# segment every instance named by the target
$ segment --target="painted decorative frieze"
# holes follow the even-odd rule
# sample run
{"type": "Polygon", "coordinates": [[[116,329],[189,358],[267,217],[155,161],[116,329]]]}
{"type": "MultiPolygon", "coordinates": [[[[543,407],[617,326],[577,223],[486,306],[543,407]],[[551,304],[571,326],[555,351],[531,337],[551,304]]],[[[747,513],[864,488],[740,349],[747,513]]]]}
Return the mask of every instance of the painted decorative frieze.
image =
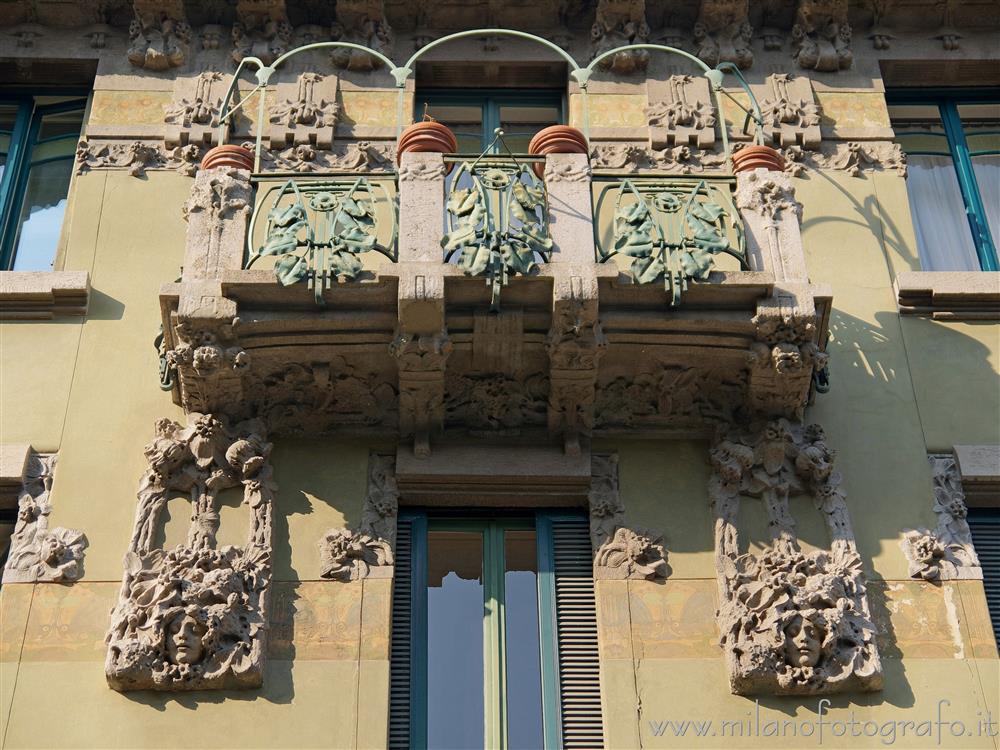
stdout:
{"type": "Polygon", "coordinates": [[[908,572],[911,577],[931,581],[963,579],[982,579],[982,570],[973,543],[971,532],[967,520],[967,508],[960,474],[953,454],[929,454],[928,459],[931,467],[934,499],[933,509],[939,522],[934,530],[918,529],[905,531],[900,545],[908,561],[908,572]]]}
{"type": "Polygon", "coordinates": [[[754,57],[751,47],[753,29],[749,21],[749,0],[701,0],[698,17],[693,30],[694,39],[697,47],[696,55],[713,68],[721,62],[730,62],[742,69],[747,69],[752,65],[754,57]]]}
{"type": "Polygon", "coordinates": [[[587,303],[577,300],[570,300],[556,306],[551,327],[545,341],[550,364],[550,385],[548,419],[550,435],[561,436],[568,455],[578,455],[580,451],[580,437],[591,433],[594,424],[595,388],[598,365],[607,348],[607,342],[598,319],[596,301],[587,303]]]}
{"type": "Polygon", "coordinates": [[[848,20],[848,0],[798,0],[794,24],[791,33],[795,59],[802,68],[824,72],[833,72],[852,67],[853,55],[851,48],[852,30],[848,20]]]}
{"type": "Polygon", "coordinates": [[[218,135],[219,119],[226,85],[223,81],[223,75],[217,71],[205,71],[192,78],[176,78],[174,86],[174,97],[165,114],[164,144],[169,148],[187,145],[188,143],[210,146],[218,135]]]}
{"type": "Polygon", "coordinates": [[[368,488],[364,501],[360,525],[357,529],[337,528],[327,531],[319,542],[321,570],[320,577],[348,582],[371,577],[391,578],[393,574],[396,522],[398,511],[398,490],[395,478],[395,460],[393,456],[373,454],[369,455],[368,488]]]}
{"type": "Polygon", "coordinates": [[[809,149],[817,149],[821,141],[820,120],[820,109],[816,103],[811,83],[806,76],[795,76],[787,74],[774,74],[766,78],[765,85],[766,92],[762,97],[758,96],[763,117],[765,136],[778,146],[785,147],[796,145],[809,149]]]}
{"type": "MultiPolygon", "coordinates": [[[[337,20],[331,31],[331,40],[352,43],[367,47],[391,58],[394,41],[394,33],[386,17],[384,0],[338,0],[336,7],[337,20]]],[[[368,71],[375,70],[382,66],[382,62],[373,55],[360,50],[345,48],[333,50],[331,58],[333,64],[339,68],[356,71],[368,71]]]]}
{"type": "Polygon", "coordinates": [[[717,616],[732,690],[736,694],[794,695],[877,690],[882,687],[882,669],[866,593],[866,583],[838,473],[833,468],[834,455],[821,428],[780,419],[747,427],[721,427],[709,452],[712,469],[708,492],[716,517],[715,548],[720,604],[717,616]],[[806,553],[800,549],[788,501],[792,495],[809,495],[826,521],[831,542],[829,549],[806,553]],[[741,552],[738,524],[741,497],[759,498],[767,511],[770,539],[760,553],[741,552]]]}
{"type": "Polygon", "coordinates": [[[445,368],[453,347],[445,329],[434,335],[414,335],[398,330],[389,350],[399,367],[399,428],[402,437],[412,437],[414,441],[414,455],[425,457],[430,455],[430,438],[432,434],[438,434],[443,430],[444,414],[445,368]]]}
{"type": "Polygon", "coordinates": [[[191,413],[185,426],[165,419],[157,421],[155,438],[144,450],[149,465],[140,482],[134,531],[125,557],[123,581],[107,638],[106,676],[111,687],[122,691],[144,689],[171,691],[260,687],[263,678],[271,571],[273,498],[276,490],[269,461],[271,445],[265,442],[264,426],[258,419],[230,426],[225,419],[206,414],[191,413]],[[241,546],[217,546],[220,492],[240,486],[250,519],[246,543],[241,546]],[[157,546],[162,531],[164,510],[170,497],[184,494],[191,500],[191,521],[186,541],[169,550],[157,546]]]}
{"type": "Polygon", "coordinates": [[[182,0],[133,0],[134,19],[129,30],[129,44],[127,56],[131,64],[154,71],[163,71],[183,65],[188,55],[191,36],[191,29],[187,21],[182,0]]]}
{"type": "Polygon", "coordinates": [[[702,76],[674,75],[663,81],[649,80],[647,87],[650,104],[645,110],[649,126],[651,150],[658,150],[681,146],[711,148],[715,142],[716,111],[712,103],[708,80],[702,76]]]}
{"type": "Polygon", "coordinates": [[[236,10],[237,20],[233,25],[231,34],[233,43],[232,58],[237,63],[250,56],[258,58],[266,65],[270,65],[280,56],[291,49],[293,31],[287,16],[285,0],[236,0],[236,10]]]}
{"type": "Polygon", "coordinates": [[[330,149],[333,144],[336,126],[341,109],[337,101],[337,76],[306,72],[298,75],[294,82],[278,82],[275,101],[269,109],[269,128],[270,148],[280,150],[292,146],[307,144],[319,149],[330,149]]]}
{"type": "Polygon", "coordinates": [[[610,579],[636,579],[657,580],[666,578],[669,572],[667,553],[663,545],[661,536],[644,530],[634,530],[625,526],[625,511],[619,494],[618,479],[618,460],[616,454],[593,454],[591,461],[591,487],[588,497],[589,501],[591,542],[594,555],[595,578],[610,579]]]}
{"type": "Polygon", "coordinates": [[[18,498],[17,516],[2,577],[3,583],[44,582],[69,583],[82,577],[84,552],[88,545],[87,537],[80,531],[59,527],[49,528],[49,516],[53,510],[50,497],[57,454],[40,454],[30,451],[26,462],[21,491],[18,498]]]}
{"type": "MultiPolygon", "coordinates": [[[[591,42],[592,58],[619,47],[634,44],[649,43],[650,31],[646,21],[645,0],[598,0],[595,20],[591,32],[591,42]]],[[[597,66],[603,70],[609,70],[622,76],[645,71],[649,61],[649,53],[645,50],[633,50],[616,54],[602,60],[597,66]]]]}

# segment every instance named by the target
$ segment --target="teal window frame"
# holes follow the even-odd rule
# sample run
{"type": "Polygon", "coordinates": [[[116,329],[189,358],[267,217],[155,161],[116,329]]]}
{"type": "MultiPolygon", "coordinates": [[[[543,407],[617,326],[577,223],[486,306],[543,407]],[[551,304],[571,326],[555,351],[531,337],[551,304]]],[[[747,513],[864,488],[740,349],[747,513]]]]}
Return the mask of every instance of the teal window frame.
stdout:
{"type": "MultiPolygon", "coordinates": [[[[513,91],[509,89],[450,89],[422,88],[417,90],[414,100],[415,104],[414,120],[419,121],[424,116],[424,104],[444,106],[480,106],[483,116],[480,152],[474,155],[478,156],[493,140],[495,129],[501,125],[500,113],[502,107],[525,106],[554,106],[558,108],[558,124],[565,124],[566,120],[567,104],[565,92],[552,89],[541,89],[534,91],[513,91]]],[[[502,149],[499,144],[495,144],[490,153],[500,153],[502,149]]]]}
{"type": "Polygon", "coordinates": [[[536,534],[538,612],[542,710],[543,750],[556,750],[562,746],[558,648],[556,622],[556,599],[552,521],[567,515],[543,511],[509,516],[451,516],[420,511],[400,511],[400,519],[411,521],[411,561],[410,744],[411,750],[427,750],[428,679],[427,674],[427,574],[428,532],[441,530],[481,532],[483,536],[484,749],[489,750],[507,750],[507,736],[504,583],[504,532],[508,530],[534,530],[536,534]]]}
{"type": "MultiPolygon", "coordinates": [[[[886,95],[887,104],[914,105],[936,105],[939,109],[948,147],[956,172],[974,244],[982,271],[1000,271],[997,252],[991,236],[984,205],[973,168],[972,157],[977,156],[1000,154],[998,150],[970,151],[957,107],[962,104],[987,104],[1000,103],[1000,89],[921,89],[888,91],[886,95]]],[[[911,151],[910,155],[938,155],[931,152],[911,151]]],[[[907,135],[907,131],[897,131],[897,135],[907,135]]],[[[980,134],[995,134],[992,130],[980,134]]]]}
{"type": "Polygon", "coordinates": [[[0,91],[0,105],[14,105],[18,107],[12,131],[0,131],[0,137],[9,138],[3,175],[0,179],[0,271],[10,270],[14,267],[16,244],[20,217],[31,168],[50,162],[76,158],[72,155],[33,161],[31,156],[38,145],[59,140],[79,140],[81,133],[61,135],[39,141],[38,135],[43,119],[47,115],[86,109],[88,93],[80,90],[61,90],[45,89],[27,93],[7,93],[0,91]],[[45,105],[37,104],[37,96],[62,96],[79,97],[67,101],[45,105]]]}

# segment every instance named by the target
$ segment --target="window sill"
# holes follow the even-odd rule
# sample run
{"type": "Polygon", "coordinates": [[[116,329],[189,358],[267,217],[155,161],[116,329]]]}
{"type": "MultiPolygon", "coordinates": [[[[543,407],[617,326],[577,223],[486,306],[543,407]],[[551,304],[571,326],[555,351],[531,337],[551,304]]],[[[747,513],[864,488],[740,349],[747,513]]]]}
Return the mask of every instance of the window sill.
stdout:
{"type": "Polygon", "coordinates": [[[9,272],[0,272],[0,320],[45,320],[66,316],[81,316],[86,314],[90,288],[89,275],[87,271],[27,272],[9,272]]]}
{"type": "Polygon", "coordinates": [[[895,283],[900,314],[926,315],[936,320],[1000,320],[1000,272],[909,272],[898,273],[895,283]]]}

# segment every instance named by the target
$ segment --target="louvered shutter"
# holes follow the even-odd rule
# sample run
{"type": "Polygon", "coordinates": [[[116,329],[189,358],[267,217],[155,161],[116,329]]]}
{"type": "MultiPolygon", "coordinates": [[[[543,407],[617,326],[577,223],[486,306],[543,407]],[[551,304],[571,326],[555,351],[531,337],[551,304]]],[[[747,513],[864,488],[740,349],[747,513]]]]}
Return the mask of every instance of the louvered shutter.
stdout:
{"type": "Polygon", "coordinates": [[[588,518],[557,516],[552,518],[553,553],[562,735],[562,747],[568,750],[579,748],[603,748],[603,737],[596,614],[591,543],[588,518]]]}
{"type": "Polygon", "coordinates": [[[408,750],[410,743],[411,632],[412,550],[413,523],[411,519],[400,518],[397,523],[397,534],[395,554],[395,571],[392,600],[392,620],[390,662],[390,679],[388,747],[392,750],[408,750]]]}
{"type": "Polygon", "coordinates": [[[1000,511],[989,509],[969,509],[968,520],[975,549],[981,564],[988,608],[996,639],[1000,643],[1000,511]]]}

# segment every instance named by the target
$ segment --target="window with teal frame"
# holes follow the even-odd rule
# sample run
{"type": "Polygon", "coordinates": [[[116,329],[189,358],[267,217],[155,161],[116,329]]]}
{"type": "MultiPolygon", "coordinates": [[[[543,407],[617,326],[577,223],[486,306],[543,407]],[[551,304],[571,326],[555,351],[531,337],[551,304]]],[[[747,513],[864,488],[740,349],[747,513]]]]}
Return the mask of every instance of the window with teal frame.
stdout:
{"type": "Polygon", "coordinates": [[[913,90],[887,92],[890,116],[897,138],[908,158],[908,195],[922,269],[926,271],[998,271],[997,248],[1000,244],[1000,90],[913,90]]]}
{"type": "Polygon", "coordinates": [[[603,747],[594,593],[588,518],[583,513],[559,512],[485,516],[411,512],[399,515],[391,650],[389,748],[427,749],[542,750],[603,747]]]}
{"type": "Polygon", "coordinates": [[[0,90],[0,270],[31,271],[51,271],[55,256],[86,105],[85,95],[47,92],[43,95],[16,93],[6,94],[0,90]]]}
{"type": "MultiPolygon", "coordinates": [[[[481,154],[493,140],[495,129],[500,128],[504,131],[504,139],[512,152],[526,154],[531,137],[543,128],[563,122],[565,114],[564,93],[558,90],[514,91],[499,89],[468,90],[464,89],[418,89],[415,98],[415,119],[419,120],[426,114],[452,129],[458,141],[459,153],[473,155],[481,154]]],[[[497,143],[492,150],[499,153],[501,147],[497,143]]]]}

